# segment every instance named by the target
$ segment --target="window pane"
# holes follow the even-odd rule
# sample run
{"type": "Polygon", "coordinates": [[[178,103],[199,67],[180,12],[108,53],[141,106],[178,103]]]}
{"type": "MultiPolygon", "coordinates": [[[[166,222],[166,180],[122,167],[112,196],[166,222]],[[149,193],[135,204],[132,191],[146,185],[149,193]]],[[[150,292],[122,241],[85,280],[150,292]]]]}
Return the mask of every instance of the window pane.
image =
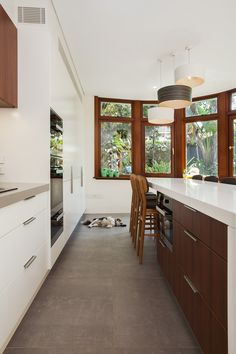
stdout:
{"type": "Polygon", "coordinates": [[[171,128],[168,126],[145,126],[145,173],[171,173],[171,128]]]}
{"type": "Polygon", "coordinates": [[[121,123],[105,122],[101,122],[101,169],[103,169],[103,172],[107,170],[107,174],[111,177],[113,170],[114,176],[118,176],[118,174],[127,175],[132,172],[132,166],[131,159],[132,161],[131,150],[132,143],[131,134],[131,123],[121,123]]]}
{"type": "Polygon", "coordinates": [[[236,110],[236,92],[234,92],[233,94],[232,92],[231,101],[231,110],[236,110]]]}
{"type": "Polygon", "coordinates": [[[187,158],[186,169],[186,173],[190,175],[200,174],[205,175],[218,175],[218,161],[217,138],[217,120],[211,120],[211,121],[188,123],[186,125],[186,154],[187,158]]]}
{"type": "Polygon", "coordinates": [[[148,109],[151,108],[156,107],[159,105],[157,104],[143,104],[143,118],[148,118],[148,109]]]}
{"type": "Polygon", "coordinates": [[[233,132],[234,136],[233,137],[234,141],[233,139],[234,143],[234,148],[233,153],[234,151],[233,158],[233,175],[236,176],[236,120],[234,120],[233,123],[233,132]]]}
{"type": "Polygon", "coordinates": [[[131,103],[110,102],[103,102],[105,101],[101,102],[100,113],[101,111],[101,116],[118,117],[125,117],[130,118],[132,115],[132,107],[131,103]]]}
{"type": "Polygon", "coordinates": [[[209,99],[198,101],[192,103],[191,106],[187,107],[185,110],[186,117],[200,116],[205,115],[216,114],[217,112],[217,98],[212,98],[210,99],[209,99]]]}

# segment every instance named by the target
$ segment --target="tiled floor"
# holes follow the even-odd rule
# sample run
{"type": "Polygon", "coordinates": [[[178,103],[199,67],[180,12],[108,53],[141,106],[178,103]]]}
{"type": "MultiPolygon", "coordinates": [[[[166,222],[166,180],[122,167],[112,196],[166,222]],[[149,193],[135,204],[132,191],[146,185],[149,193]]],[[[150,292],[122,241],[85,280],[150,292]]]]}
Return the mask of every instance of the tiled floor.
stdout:
{"type": "MultiPolygon", "coordinates": [[[[15,334],[4,354],[197,354],[201,352],[158,267],[153,240],[147,240],[145,247],[144,265],[139,265],[126,228],[101,229],[95,228],[89,229],[85,226],[78,226],[63,252],[55,265],[15,334]]],[[[128,223],[128,219],[123,216],[123,220],[128,223]]]]}

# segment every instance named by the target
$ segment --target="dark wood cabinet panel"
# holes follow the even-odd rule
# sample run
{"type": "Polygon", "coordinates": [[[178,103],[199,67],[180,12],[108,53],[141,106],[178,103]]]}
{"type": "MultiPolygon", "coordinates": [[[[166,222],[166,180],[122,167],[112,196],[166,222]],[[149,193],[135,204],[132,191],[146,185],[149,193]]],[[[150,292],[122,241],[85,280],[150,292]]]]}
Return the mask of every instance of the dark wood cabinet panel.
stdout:
{"type": "Polygon", "coordinates": [[[168,280],[177,299],[204,353],[205,354],[227,354],[227,254],[227,226],[218,221],[187,206],[176,201],[173,201],[173,246],[172,253],[161,239],[157,241],[157,252],[158,260],[165,276],[168,280]]]}
{"type": "Polygon", "coordinates": [[[174,220],[174,245],[173,249],[176,262],[181,267],[183,271],[193,282],[201,295],[209,305],[216,316],[225,328],[227,327],[227,262],[197,238],[188,231],[185,230],[184,227],[174,220]]]}
{"type": "Polygon", "coordinates": [[[180,268],[176,271],[178,282],[178,287],[177,298],[194,333],[205,354],[227,354],[227,333],[207,304],[202,297],[194,283],[184,274],[180,268]]]}
{"type": "Polygon", "coordinates": [[[0,4],[0,107],[10,107],[12,108],[17,107],[17,30],[15,26],[7,14],[2,6],[0,4]]]}
{"type": "Polygon", "coordinates": [[[163,239],[161,238],[160,237],[157,241],[157,258],[160,265],[165,276],[169,282],[171,286],[173,286],[174,278],[174,266],[173,262],[174,262],[173,258],[173,254],[172,252],[165,243],[163,239]]]}
{"type": "Polygon", "coordinates": [[[180,223],[184,228],[198,238],[210,248],[222,257],[227,260],[227,226],[224,224],[206,215],[201,213],[194,209],[177,201],[173,201],[173,211],[174,219],[180,223]]]}

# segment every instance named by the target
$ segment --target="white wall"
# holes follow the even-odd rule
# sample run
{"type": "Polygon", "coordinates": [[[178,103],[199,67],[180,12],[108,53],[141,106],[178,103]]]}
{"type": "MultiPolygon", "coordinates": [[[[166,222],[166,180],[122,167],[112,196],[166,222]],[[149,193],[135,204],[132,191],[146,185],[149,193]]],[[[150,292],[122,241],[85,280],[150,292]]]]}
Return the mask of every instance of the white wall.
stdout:
{"type": "Polygon", "coordinates": [[[131,194],[131,190],[130,181],[124,180],[97,180],[93,178],[94,176],[94,96],[85,96],[85,114],[86,118],[85,123],[86,130],[85,131],[85,139],[86,143],[85,148],[86,155],[85,156],[85,163],[86,197],[86,213],[96,214],[97,213],[101,214],[104,213],[126,213],[130,212],[131,194]]]}

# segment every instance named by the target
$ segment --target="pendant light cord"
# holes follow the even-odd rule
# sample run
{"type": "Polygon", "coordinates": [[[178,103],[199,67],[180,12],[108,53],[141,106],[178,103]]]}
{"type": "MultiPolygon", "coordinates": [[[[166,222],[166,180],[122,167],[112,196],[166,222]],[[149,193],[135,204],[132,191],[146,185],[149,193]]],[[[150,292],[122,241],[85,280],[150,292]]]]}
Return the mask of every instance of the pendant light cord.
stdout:
{"type": "Polygon", "coordinates": [[[158,59],[159,65],[159,73],[160,87],[161,89],[162,83],[162,60],[160,59],[158,59]]]}
{"type": "Polygon", "coordinates": [[[188,46],[186,46],[185,49],[187,53],[188,63],[189,65],[190,63],[190,52],[191,48],[188,46]]]}

